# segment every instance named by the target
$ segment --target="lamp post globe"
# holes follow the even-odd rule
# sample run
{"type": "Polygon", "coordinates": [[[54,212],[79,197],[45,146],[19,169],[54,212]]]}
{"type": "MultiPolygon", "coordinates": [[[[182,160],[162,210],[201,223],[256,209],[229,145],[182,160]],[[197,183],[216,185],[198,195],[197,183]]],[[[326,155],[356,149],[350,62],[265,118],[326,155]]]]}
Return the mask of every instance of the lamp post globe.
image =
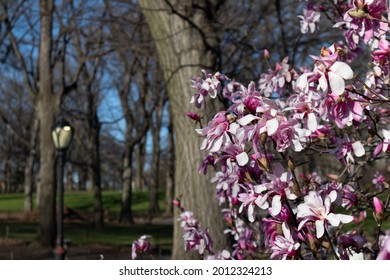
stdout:
{"type": "Polygon", "coordinates": [[[69,146],[72,140],[74,130],[70,123],[65,120],[65,119],[61,118],[56,122],[52,128],[52,137],[55,148],[60,151],[60,150],[65,151],[69,146]]]}

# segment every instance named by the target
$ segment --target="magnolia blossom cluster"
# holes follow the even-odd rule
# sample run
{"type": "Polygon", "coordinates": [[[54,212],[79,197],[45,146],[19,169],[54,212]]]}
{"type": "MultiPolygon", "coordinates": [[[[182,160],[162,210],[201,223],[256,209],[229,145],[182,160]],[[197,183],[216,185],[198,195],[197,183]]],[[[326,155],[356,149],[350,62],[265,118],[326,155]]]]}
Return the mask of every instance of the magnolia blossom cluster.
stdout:
{"type": "MultiPolygon", "coordinates": [[[[389,199],[384,200],[379,194],[390,196],[389,185],[385,176],[379,173],[374,175],[372,188],[362,189],[358,170],[381,157],[386,158],[390,150],[389,113],[390,95],[388,91],[389,59],[387,10],[384,1],[356,0],[344,5],[335,4],[343,17],[335,24],[335,28],[343,28],[346,44],[340,42],[322,47],[318,54],[310,56],[313,62],[311,67],[293,69],[286,58],[260,77],[259,83],[241,84],[220,73],[211,74],[204,71],[204,78],[198,77],[193,79],[195,92],[191,102],[200,107],[206,102],[206,98],[225,98],[230,106],[216,114],[206,125],[195,130],[203,139],[200,149],[208,153],[198,171],[206,174],[208,165],[217,170],[212,181],[216,186],[217,201],[223,206],[228,229],[224,233],[233,235],[234,243],[228,256],[237,259],[255,258],[264,253],[275,259],[326,259],[331,255],[336,259],[349,259],[360,254],[367,258],[388,258],[388,237],[379,243],[382,223],[387,217],[389,199]],[[314,153],[329,154],[343,167],[338,174],[298,173],[296,154],[314,153]],[[365,77],[359,77],[350,66],[351,61],[357,57],[358,46],[366,47],[371,53],[370,69],[365,77]],[[365,211],[371,208],[378,224],[376,240],[370,241],[363,236],[362,225],[366,220],[365,211]],[[348,223],[348,232],[342,229],[348,223]]],[[[180,217],[187,250],[197,250],[202,256],[206,250],[212,254],[211,240],[207,230],[201,229],[191,213],[184,211],[180,217]]],[[[313,5],[311,1],[300,17],[302,33],[314,31],[320,18],[319,12],[327,10],[325,6],[313,5]]],[[[197,122],[198,117],[187,115],[197,122]]],[[[266,51],[266,60],[272,56],[266,51]]]]}

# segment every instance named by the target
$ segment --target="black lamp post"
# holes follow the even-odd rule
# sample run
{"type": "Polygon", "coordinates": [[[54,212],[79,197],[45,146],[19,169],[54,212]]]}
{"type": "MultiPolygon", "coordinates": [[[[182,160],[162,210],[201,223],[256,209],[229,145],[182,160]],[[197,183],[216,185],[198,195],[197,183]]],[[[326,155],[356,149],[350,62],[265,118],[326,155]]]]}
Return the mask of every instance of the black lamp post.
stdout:
{"type": "Polygon", "coordinates": [[[57,215],[57,233],[55,253],[56,259],[61,260],[65,259],[64,239],[63,230],[64,203],[64,186],[63,177],[65,158],[66,151],[71,143],[73,136],[74,129],[72,127],[65,119],[61,118],[54,125],[52,129],[52,137],[57,153],[57,190],[58,194],[57,215]]]}

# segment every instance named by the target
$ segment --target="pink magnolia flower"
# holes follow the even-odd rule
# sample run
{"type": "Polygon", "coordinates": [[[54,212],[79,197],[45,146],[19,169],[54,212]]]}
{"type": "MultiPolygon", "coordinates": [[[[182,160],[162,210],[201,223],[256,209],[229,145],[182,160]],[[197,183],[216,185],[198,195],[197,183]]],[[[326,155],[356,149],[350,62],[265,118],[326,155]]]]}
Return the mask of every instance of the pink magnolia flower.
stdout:
{"type": "Polygon", "coordinates": [[[363,120],[364,116],[363,107],[357,98],[352,96],[346,92],[341,95],[329,94],[325,98],[320,106],[319,113],[325,121],[335,122],[338,127],[342,129],[346,126],[351,126],[354,120],[355,121],[359,122],[363,120]]]}
{"type": "Polygon", "coordinates": [[[373,54],[373,60],[381,64],[388,63],[390,54],[389,42],[385,39],[381,39],[379,42],[379,49],[373,51],[372,56],[373,54]]]}
{"type": "Polygon", "coordinates": [[[279,95],[277,96],[282,96],[282,90],[285,89],[288,84],[295,80],[296,76],[296,72],[292,69],[288,63],[288,57],[285,57],[281,63],[277,63],[274,70],[272,69],[268,69],[268,73],[261,74],[259,82],[259,87],[260,91],[265,97],[269,97],[274,94],[279,95]]]}
{"type": "Polygon", "coordinates": [[[137,258],[137,252],[140,253],[147,253],[149,252],[151,248],[151,244],[146,240],[152,237],[148,235],[142,235],[138,240],[133,242],[132,245],[132,252],[131,256],[133,260],[137,258]]]}
{"type": "Polygon", "coordinates": [[[257,206],[262,209],[268,209],[269,206],[267,200],[268,196],[267,194],[263,195],[261,193],[267,190],[265,186],[258,185],[256,186],[251,187],[244,193],[240,193],[239,196],[238,200],[242,203],[239,209],[239,213],[243,211],[244,207],[248,209],[247,210],[248,220],[253,223],[255,219],[254,214],[255,206],[257,206]]]}
{"type": "Polygon", "coordinates": [[[312,7],[308,7],[308,8],[303,9],[303,15],[299,15],[298,17],[302,19],[300,20],[301,28],[301,33],[305,34],[306,33],[310,30],[311,33],[314,33],[316,26],[319,22],[321,14],[313,9],[312,7]]]}
{"type": "Polygon", "coordinates": [[[216,152],[220,150],[222,146],[228,144],[226,143],[231,142],[229,135],[230,132],[234,134],[239,124],[233,123],[230,126],[230,123],[226,116],[225,112],[218,112],[215,116],[208,124],[209,125],[201,129],[195,129],[199,134],[207,137],[203,141],[201,146],[201,150],[207,149],[211,152],[216,152]]]}
{"type": "Polygon", "coordinates": [[[296,81],[296,85],[297,89],[303,92],[307,93],[309,88],[309,84],[314,82],[318,82],[317,90],[325,94],[331,93],[335,95],[340,95],[344,93],[345,89],[345,80],[352,79],[353,77],[353,72],[350,66],[343,62],[337,61],[339,55],[335,45],[333,45],[328,48],[323,48],[322,50],[321,57],[312,56],[316,61],[314,71],[312,72],[302,74],[296,81]]]}
{"type": "Polygon", "coordinates": [[[355,29],[360,38],[363,38],[365,45],[373,38],[375,34],[379,34],[387,31],[388,27],[386,26],[388,25],[381,22],[383,12],[386,10],[386,0],[353,0],[353,7],[344,14],[344,21],[337,23],[334,27],[338,27],[346,24],[347,28],[351,28],[355,29]]]}
{"type": "Polygon", "coordinates": [[[192,78],[192,87],[196,90],[189,103],[195,103],[196,107],[200,108],[202,103],[205,103],[205,98],[208,94],[212,98],[216,98],[217,94],[222,91],[222,87],[221,82],[229,79],[228,77],[218,72],[213,75],[209,73],[202,69],[205,79],[203,79],[200,77],[196,77],[192,78]]]}
{"type": "Polygon", "coordinates": [[[212,253],[212,240],[209,234],[209,230],[200,228],[198,220],[194,217],[193,212],[185,211],[180,214],[179,220],[183,233],[183,237],[185,244],[185,250],[187,251],[194,250],[198,251],[199,254],[203,255],[206,249],[207,250],[212,253]]]}
{"type": "Polygon", "coordinates": [[[316,237],[320,238],[324,235],[325,227],[329,224],[333,226],[339,226],[340,223],[348,223],[353,221],[353,216],[341,214],[337,214],[331,213],[331,204],[336,200],[337,196],[337,192],[333,191],[323,199],[316,191],[310,191],[309,194],[304,197],[304,203],[297,205],[297,217],[301,220],[298,227],[300,231],[307,222],[311,221],[315,222],[316,232],[316,237]]]}
{"type": "Polygon", "coordinates": [[[374,175],[374,177],[372,181],[372,183],[376,185],[376,188],[380,191],[382,191],[385,183],[386,179],[383,175],[378,172],[377,171],[374,175]]]}
{"type": "Polygon", "coordinates": [[[282,223],[282,227],[283,235],[277,235],[274,240],[273,245],[271,248],[272,252],[271,257],[273,259],[277,257],[283,259],[284,261],[287,257],[291,257],[297,254],[300,244],[291,232],[291,231],[286,222],[282,223]]]}
{"type": "Polygon", "coordinates": [[[365,153],[365,151],[364,147],[360,141],[358,141],[352,142],[346,134],[343,139],[338,139],[337,147],[332,151],[331,152],[336,154],[337,159],[342,162],[347,164],[354,163],[355,161],[354,156],[358,157],[362,157],[365,153]]]}
{"type": "Polygon", "coordinates": [[[381,239],[383,240],[381,245],[381,249],[377,257],[377,260],[390,260],[390,232],[388,231],[385,237],[381,239]]]}

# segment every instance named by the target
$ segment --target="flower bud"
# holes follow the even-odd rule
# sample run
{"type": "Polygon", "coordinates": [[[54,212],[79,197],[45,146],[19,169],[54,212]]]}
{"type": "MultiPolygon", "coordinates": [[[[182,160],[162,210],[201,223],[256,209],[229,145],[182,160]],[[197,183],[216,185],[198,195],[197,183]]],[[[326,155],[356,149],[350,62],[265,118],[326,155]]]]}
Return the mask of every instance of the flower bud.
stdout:
{"type": "Polygon", "coordinates": [[[382,202],[376,197],[373,198],[374,210],[374,216],[375,220],[379,223],[383,221],[384,215],[384,208],[382,202]]]}
{"type": "Polygon", "coordinates": [[[173,205],[178,208],[181,208],[181,203],[179,199],[174,199],[172,202],[173,205]]]}
{"type": "Polygon", "coordinates": [[[296,166],[292,158],[289,156],[288,159],[288,168],[292,171],[294,171],[296,167],[296,166]]]}
{"type": "Polygon", "coordinates": [[[195,121],[199,121],[201,118],[201,116],[196,113],[192,112],[186,112],[186,115],[190,118],[195,121]]]}

